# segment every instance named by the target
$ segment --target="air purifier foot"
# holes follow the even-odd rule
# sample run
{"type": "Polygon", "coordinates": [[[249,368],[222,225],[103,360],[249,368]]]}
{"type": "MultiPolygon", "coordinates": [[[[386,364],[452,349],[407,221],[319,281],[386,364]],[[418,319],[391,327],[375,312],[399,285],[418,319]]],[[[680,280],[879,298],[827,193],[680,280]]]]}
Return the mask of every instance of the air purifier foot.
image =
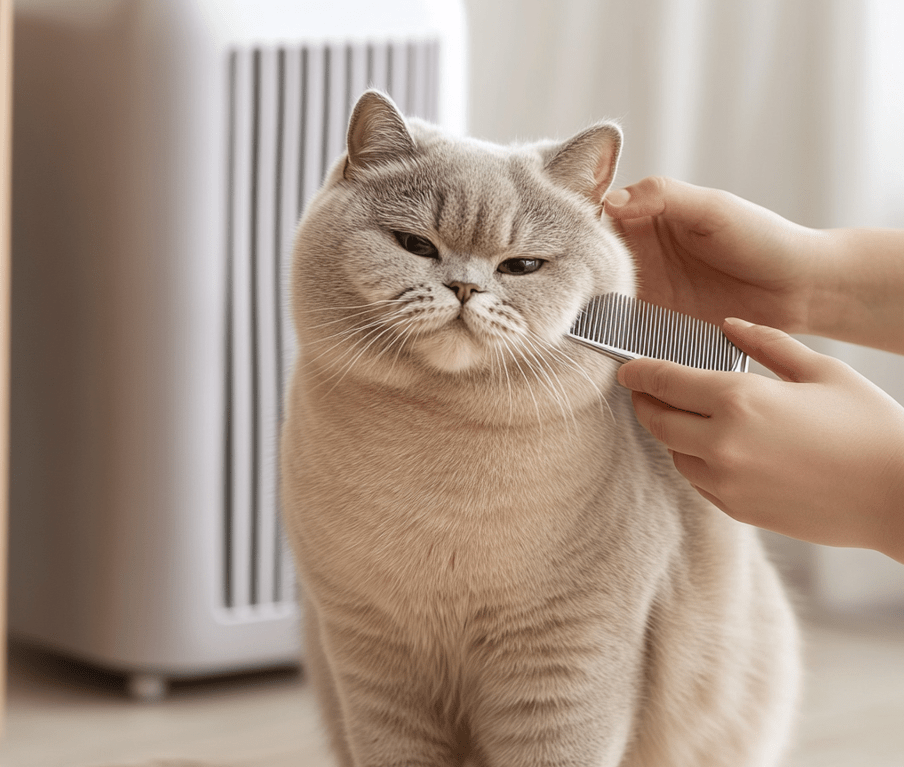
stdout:
{"type": "Polygon", "coordinates": [[[127,689],[130,697],[138,701],[146,703],[154,703],[163,700],[166,696],[168,688],[167,679],[161,675],[150,673],[134,673],[127,678],[127,689]]]}

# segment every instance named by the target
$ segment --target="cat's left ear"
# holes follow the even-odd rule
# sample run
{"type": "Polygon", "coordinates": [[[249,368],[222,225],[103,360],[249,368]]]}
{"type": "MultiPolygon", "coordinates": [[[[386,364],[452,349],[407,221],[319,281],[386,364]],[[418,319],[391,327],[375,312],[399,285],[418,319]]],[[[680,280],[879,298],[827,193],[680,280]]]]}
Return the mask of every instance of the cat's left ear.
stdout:
{"type": "Polygon", "coordinates": [[[566,187],[586,197],[597,207],[601,207],[604,196],[613,183],[622,146],[622,130],[613,122],[604,122],[586,129],[549,152],[545,169],[554,180],[566,187]]]}
{"type": "Polygon", "coordinates": [[[360,97],[353,110],[350,118],[347,137],[348,156],[343,173],[346,179],[354,177],[355,173],[371,166],[387,163],[415,153],[415,144],[403,117],[393,101],[388,95],[376,90],[368,90],[360,97]]]}

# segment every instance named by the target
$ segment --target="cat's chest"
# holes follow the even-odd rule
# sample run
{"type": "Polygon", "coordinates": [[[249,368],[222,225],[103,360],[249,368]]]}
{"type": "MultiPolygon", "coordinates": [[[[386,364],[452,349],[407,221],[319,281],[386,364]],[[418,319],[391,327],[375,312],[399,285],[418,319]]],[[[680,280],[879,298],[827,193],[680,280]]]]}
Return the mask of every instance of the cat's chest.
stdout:
{"type": "Polygon", "coordinates": [[[309,564],[348,571],[346,577],[360,578],[363,586],[390,578],[397,583],[416,584],[418,588],[479,588],[481,583],[521,582],[531,570],[546,566],[562,555],[563,540],[571,536],[590,506],[606,505],[600,491],[607,459],[598,423],[573,424],[534,430],[497,429],[451,423],[422,414],[393,416],[378,411],[366,419],[311,417],[305,436],[302,497],[296,510],[309,564]]]}
{"type": "Polygon", "coordinates": [[[533,514],[548,519],[550,510],[575,508],[598,485],[599,469],[592,466],[609,448],[596,423],[548,426],[544,428],[519,430],[450,423],[443,419],[393,417],[341,425],[325,424],[323,440],[312,434],[309,456],[310,467],[326,484],[322,489],[358,496],[343,509],[348,514],[363,513],[368,506],[380,507],[386,520],[396,517],[401,524],[426,517],[460,529],[466,534],[482,523],[528,521],[533,514]]]}

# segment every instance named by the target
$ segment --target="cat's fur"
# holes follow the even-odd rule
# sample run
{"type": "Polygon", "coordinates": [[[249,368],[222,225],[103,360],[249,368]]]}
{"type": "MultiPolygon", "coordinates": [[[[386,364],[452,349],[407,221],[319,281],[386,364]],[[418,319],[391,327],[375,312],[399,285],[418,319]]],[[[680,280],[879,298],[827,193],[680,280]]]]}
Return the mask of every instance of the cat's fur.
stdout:
{"type": "MultiPolygon", "coordinates": [[[[614,382],[615,362],[562,337],[584,303],[594,294],[634,291],[632,259],[599,212],[615,170],[622,134],[613,124],[599,124],[567,142],[505,147],[448,136],[427,122],[403,119],[388,98],[371,91],[359,100],[349,125],[348,153],[335,165],[302,220],[295,247],[292,286],[301,354],[288,398],[282,449],[284,519],[296,553],[304,592],[305,658],[341,765],[431,767],[460,764],[528,766],[759,767],[776,764],[787,735],[797,684],[796,632],[788,602],[754,532],[711,507],[677,474],[665,449],[637,425],[627,392],[614,382]],[[437,254],[410,253],[393,232],[416,233],[436,245],[437,254]],[[545,260],[540,269],[524,274],[504,273],[517,258],[545,260]],[[478,291],[460,303],[456,280],[478,291]]],[[[516,272],[536,264],[514,262],[516,272]]]]}

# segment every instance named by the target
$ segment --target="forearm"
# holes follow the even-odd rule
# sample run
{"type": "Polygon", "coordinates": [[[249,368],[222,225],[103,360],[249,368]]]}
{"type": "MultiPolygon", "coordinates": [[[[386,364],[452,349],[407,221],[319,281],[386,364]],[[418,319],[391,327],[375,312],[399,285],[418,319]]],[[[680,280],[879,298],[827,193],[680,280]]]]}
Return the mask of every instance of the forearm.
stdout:
{"type": "Polygon", "coordinates": [[[890,557],[904,564],[904,438],[902,438],[901,453],[893,463],[888,473],[888,491],[885,497],[886,502],[876,542],[873,547],[890,557]]]}
{"type": "Polygon", "coordinates": [[[904,230],[880,229],[837,229],[823,232],[812,243],[818,251],[813,260],[814,275],[812,293],[808,298],[809,312],[808,326],[804,332],[904,354],[904,230]]]}

